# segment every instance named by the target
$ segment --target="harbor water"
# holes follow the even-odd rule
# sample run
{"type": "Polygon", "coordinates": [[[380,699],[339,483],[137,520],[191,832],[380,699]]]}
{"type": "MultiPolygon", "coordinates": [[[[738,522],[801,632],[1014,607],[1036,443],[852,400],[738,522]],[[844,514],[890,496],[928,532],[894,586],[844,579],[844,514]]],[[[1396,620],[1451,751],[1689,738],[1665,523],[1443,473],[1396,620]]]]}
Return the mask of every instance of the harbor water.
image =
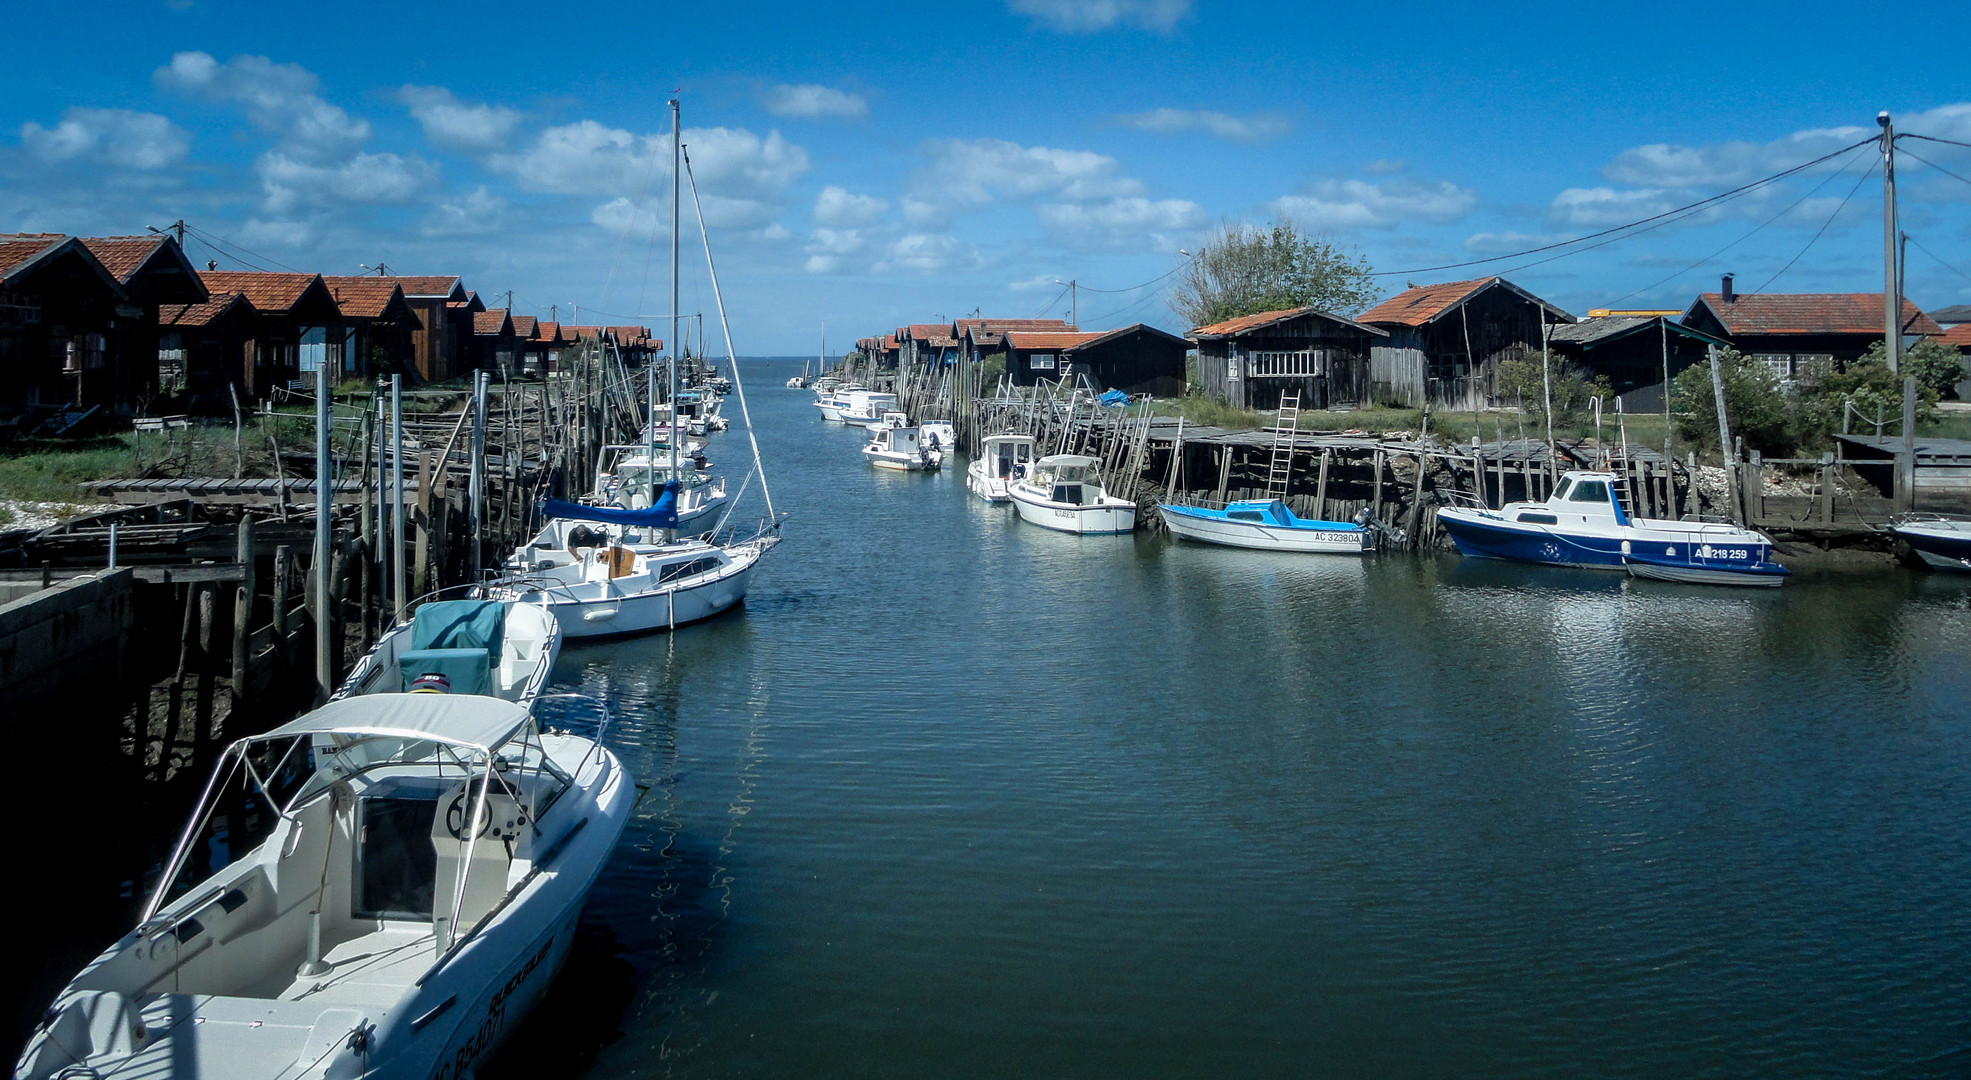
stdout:
{"type": "MultiPolygon", "coordinates": [[[[617,749],[651,788],[589,908],[578,958],[501,1066],[512,1075],[568,1059],[572,1039],[590,1076],[1651,1076],[1964,1075],[1971,1063],[1971,591],[1966,581],[1906,571],[1797,577],[1780,591],[1703,588],[1437,556],[1297,557],[1178,545],[1162,537],[1075,537],[1030,527],[966,494],[961,467],[936,476],[879,472],[860,459],[858,433],[823,421],[781,365],[752,365],[752,408],[788,540],[763,565],[744,612],[675,634],[564,651],[559,688],[607,698],[617,749]]],[[[712,450],[733,471],[746,453],[737,428],[712,450]]]]}
{"type": "MultiPolygon", "coordinates": [[[[1778,591],[1706,588],[1430,555],[1288,556],[1181,545],[1160,536],[1076,537],[1031,527],[965,493],[962,464],[930,476],[869,469],[856,431],[822,421],[808,393],[780,387],[799,363],[748,364],[749,402],[787,540],[766,557],[743,610],[671,634],[565,648],[554,688],[607,701],[611,745],[649,788],[590,902],[569,968],[486,1076],[813,1077],[1965,1076],[1971,1061],[1971,580],[1898,570],[1799,575],[1778,591]]],[[[748,452],[735,401],[710,451],[736,490],[748,452]]],[[[737,516],[762,513],[756,481],[737,516]]],[[[85,955],[122,929],[102,925],[85,955]]]]}

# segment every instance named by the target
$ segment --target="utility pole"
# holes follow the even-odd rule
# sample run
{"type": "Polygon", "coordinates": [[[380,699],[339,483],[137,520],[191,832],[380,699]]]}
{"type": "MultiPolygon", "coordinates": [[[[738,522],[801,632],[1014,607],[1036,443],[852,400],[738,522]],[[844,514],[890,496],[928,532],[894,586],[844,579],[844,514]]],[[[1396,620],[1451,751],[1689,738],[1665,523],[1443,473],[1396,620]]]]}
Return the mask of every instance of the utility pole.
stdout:
{"type": "Polygon", "coordinates": [[[558,324],[558,305],[551,304],[550,308],[551,312],[551,316],[549,321],[558,324]]]}
{"type": "Polygon", "coordinates": [[[316,681],[316,704],[323,704],[335,690],[335,667],[332,657],[333,601],[331,597],[331,514],[334,473],[330,442],[332,420],[328,364],[319,362],[315,374],[316,406],[316,499],[311,576],[313,580],[314,657],[316,681]]]}
{"type": "Polygon", "coordinates": [[[1069,284],[1071,296],[1071,325],[1078,329],[1079,325],[1078,316],[1078,279],[1071,279],[1069,284]]]}
{"type": "Polygon", "coordinates": [[[1883,190],[1885,282],[1885,347],[1888,366],[1892,376],[1900,374],[1901,344],[1901,294],[1899,269],[1897,259],[1897,238],[1898,234],[1895,185],[1894,130],[1890,114],[1886,110],[1878,113],[1877,121],[1882,130],[1881,143],[1883,174],[1883,190]]]}

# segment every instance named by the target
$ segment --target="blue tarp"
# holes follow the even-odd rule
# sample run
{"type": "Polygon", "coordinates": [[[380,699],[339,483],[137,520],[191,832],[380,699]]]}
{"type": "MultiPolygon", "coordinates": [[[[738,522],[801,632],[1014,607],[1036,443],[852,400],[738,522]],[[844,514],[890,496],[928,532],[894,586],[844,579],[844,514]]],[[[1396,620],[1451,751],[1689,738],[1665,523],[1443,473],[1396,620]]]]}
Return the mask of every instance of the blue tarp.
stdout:
{"type": "Polygon", "coordinates": [[[1129,401],[1129,395],[1122,390],[1111,390],[1101,395],[1098,399],[1103,406],[1118,407],[1126,406],[1129,401]]]}
{"type": "Polygon", "coordinates": [[[549,498],[541,500],[544,515],[551,518],[609,523],[637,527],[675,528],[679,525],[676,504],[680,484],[676,481],[669,481],[663,486],[662,493],[654,506],[639,511],[612,507],[594,507],[575,504],[549,498]]]}

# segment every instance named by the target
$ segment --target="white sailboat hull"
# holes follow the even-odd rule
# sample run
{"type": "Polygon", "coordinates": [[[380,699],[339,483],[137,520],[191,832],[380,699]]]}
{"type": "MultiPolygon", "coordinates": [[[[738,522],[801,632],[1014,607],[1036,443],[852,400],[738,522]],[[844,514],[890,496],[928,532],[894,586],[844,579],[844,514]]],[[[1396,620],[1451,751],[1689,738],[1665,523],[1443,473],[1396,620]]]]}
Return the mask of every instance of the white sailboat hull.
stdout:
{"type": "Polygon", "coordinates": [[[543,589],[547,609],[558,620],[563,636],[569,639],[602,638],[667,630],[715,616],[741,603],[746,595],[751,573],[760,555],[756,548],[743,547],[732,552],[735,561],[716,574],[641,591],[625,591],[606,581],[543,589]]]}

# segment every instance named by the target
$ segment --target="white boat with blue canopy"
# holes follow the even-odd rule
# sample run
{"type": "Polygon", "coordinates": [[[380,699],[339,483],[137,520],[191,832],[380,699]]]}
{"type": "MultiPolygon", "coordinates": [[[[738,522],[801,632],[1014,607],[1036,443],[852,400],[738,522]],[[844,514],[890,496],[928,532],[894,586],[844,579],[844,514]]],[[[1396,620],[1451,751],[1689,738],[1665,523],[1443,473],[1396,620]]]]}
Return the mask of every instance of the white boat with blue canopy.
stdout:
{"type": "Polygon", "coordinates": [[[1476,502],[1439,508],[1437,518],[1463,556],[1598,569],[1626,570],[1634,576],[1685,583],[1778,586],[1790,572],[1773,559],[1772,541],[1761,533],[1726,523],[1630,518],[1619,500],[1616,476],[1608,472],[1568,471],[1544,502],[1515,502],[1494,511],[1476,502]]]}
{"type": "Polygon", "coordinates": [[[1299,518],[1281,499],[1232,501],[1222,509],[1163,503],[1158,504],[1159,515],[1175,537],[1191,541],[1267,551],[1354,554],[1375,550],[1375,534],[1368,521],[1338,522],[1299,518]]]}
{"type": "Polygon", "coordinates": [[[558,654],[562,636],[559,622],[545,605],[473,599],[428,600],[416,608],[410,620],[391,628],[355,666],[333,698],[385,693],[414,692],[486,695],[530,707],[544,690],[558,654]]]}
{"type": "Polygon", "coordinates": [[[482,588],[486,598],[543,607],[556,619],[565,638],[611,637],[672,629],[716,615],[744,601],[752,569],[777,539],[766,534],[719,545],[700,539],[666,540],[675,496],[675,485],[667,485],[656,507],[635,511],[542,500],[546,511],[571,526],[565,546],[550,549],[530,543],[508,559],[507,576],[482,588]],[[589,524],[616,526],[633,544],[618,542],[605,530],[586,531],[589,524]]]}
{"type": "Polygon", "coordinates": [[[536,1005],[568,955],[578,915],[632,811],[635,780],[598,738],[541,731],[527,707],[487,696],[379,693],[342,699],[226,750],[137,925],[89,963],[60,993],[34,1030],[16,1066],[17,1080],[94,1077],[199,1078],[458,1078],[473,1075],[536,1005]]]}

